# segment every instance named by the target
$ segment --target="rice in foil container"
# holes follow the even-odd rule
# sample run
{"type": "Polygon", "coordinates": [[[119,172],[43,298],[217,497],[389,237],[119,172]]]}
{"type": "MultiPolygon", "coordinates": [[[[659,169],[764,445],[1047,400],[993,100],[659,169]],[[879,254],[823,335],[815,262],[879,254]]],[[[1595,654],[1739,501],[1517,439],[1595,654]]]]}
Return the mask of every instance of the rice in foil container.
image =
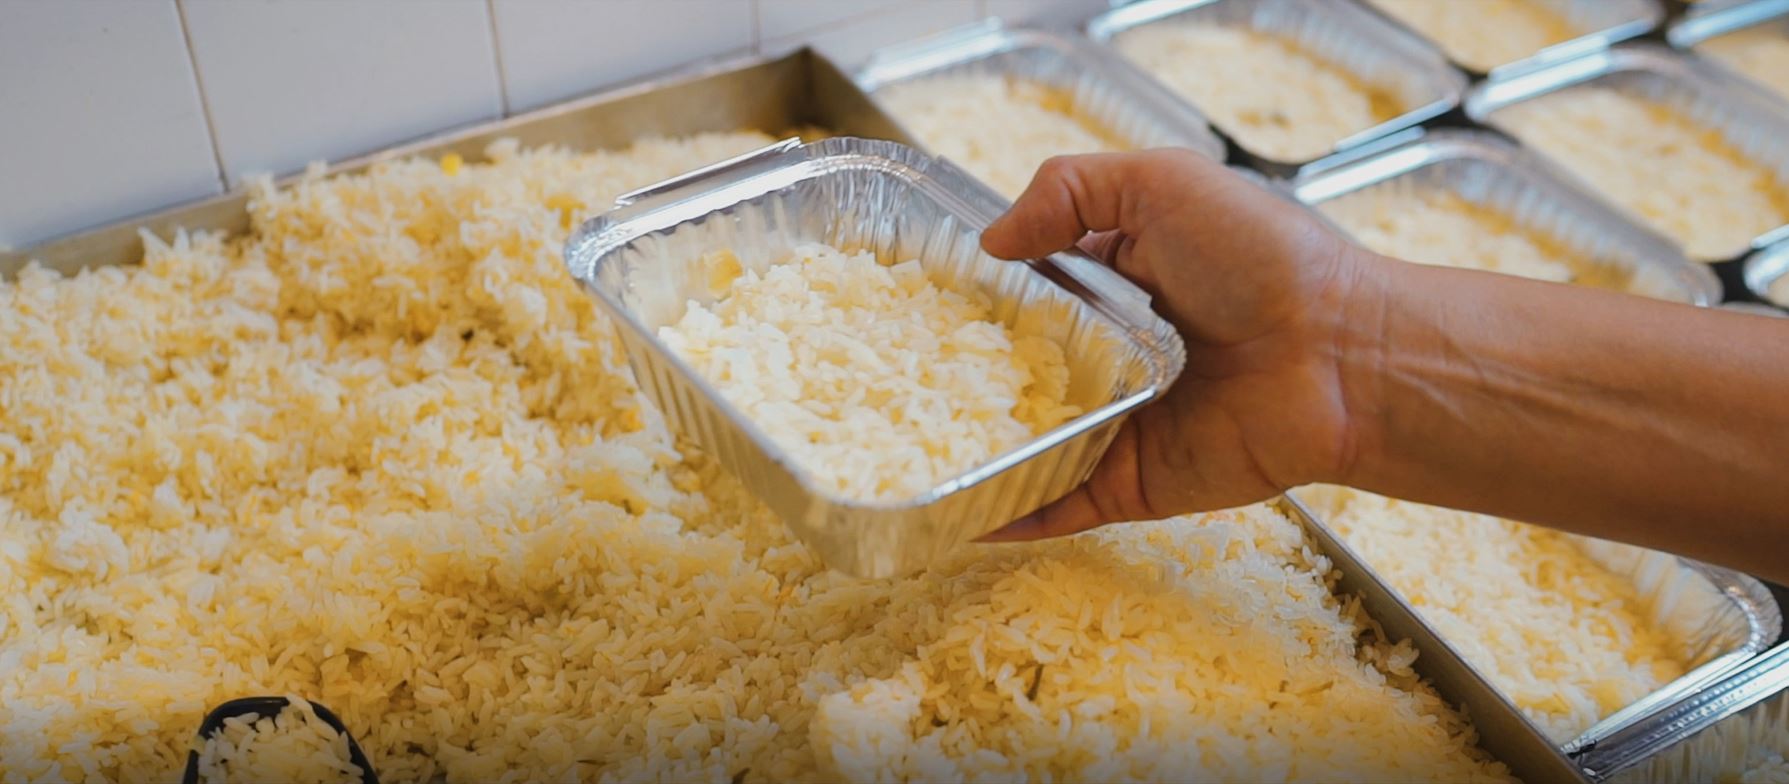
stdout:
{"type": "MultiPolygon", "coordinates": [[[[1388,92],[1401,106],[1399,114],[1335,140],[1326,153],[1345,150],[1447,113],[1458,105],[1468,82],[1464,74],[1451,66],[1440,53],[1420,37],[1374,13],[1350,3],[1291,0],[1142,0],[1109,10],[1089,22],[1086,29],[1092,39],[1115,48],[1128,33],[1158,25],[1203,24],[1241,28],[1285,41],[1346,73],[1363,85],[1388,92]]],[[[1215,122],[1216,128],[1234,140],[1257,168],[1274,175],[1287,175],[1322,155],[1296,159],[1277,158],[1254,149],[1247,134],[1215,122]]],[[[1286,85],[1268,85],[1265,89],[1293,89],[1286,85]]],[[[1301,96],[1299,100],[1314,101],[1319,96],[1301,96]]],[[[1235,85],[1240,89],[1260,89],[1250,85],[1235,85]]]]}
{"type": "Polygon", "coordinates": [[[1003,199],[949,163],[892,142],[836,138],[806,145],[790,140],[619,198],[615,209],[583,224],[566,245],[565,263],[612,318],[641,387],[674,429],[693,438],[773,510],[832,568],[863,577],[889,577],[917,570],[954,547],[1058,498],[1085,480],[1128,414],[1163,394],[1185,365],[1185,349],[1177,332],[1150,309],[1148,296],[1121,276],[1081,253],[1064,253],[1026,263],[998,261],[979,249],[980,231],[1007,209],[1003,199]],[[991,302],[993,316],[1018,332],[1044,336],[1064,347],[1070,374],[1068,401],[1086,413],[915,498],[891,504],[848,499],[828,490],[658,338],[657,329],[680,318],[689,302],[714,302],[707,256],[728,249],[746,269],[762,269],[788,256],[793,247],[812,242],[871,251],[880,259],[918,259],[928,278],[942,289],[979,292],[991,302]]]}
{"type": "MultiPolygon", "coordinates": [[[[1187,148],[1220,162],[1225,156],[1225,145],[1210,129],[1207,119],[1162,87],[1084,39],[1037,29],[1007,27],[996,19],[878,51],[855,76],[856,83],[873,96],[895,86],[944,77],[988,75],[1029,82],[1062,91],[1077,114],[1132,150],[1165,147],[1187,148]]],[[[925,139],[908,126],[907,134],[924,145],[925,139]]],[[[882,108],[900,122],[902,117],[885,103],[882,108]]]]}
{"type": "Polygon", "coordinates": [[[1701,306],[1719,303],[1722,288],[1715,274],[1704,265],[1693,263],[1666,239],[1637,224],[1560,177],[1533,154],[1490,132],[1456,129],[1413,129],[1364,148],[1314,164],[1288,184],[1298,200],[1322,213],[1329,207],[1386,194],[1448,193],[1512,221],[1514,225],[1546,238],[1592,269],[1573,269],[1584,277],[1621,283],[1618,288],[1635,294],[1701,306]]]}
{"type": "MultiPolygon", "coordinates": [[[[1777,183],[1789,187],[1789,106],[1769,100],[1757,92],[1738,88],[1735,80],[1660,46],[1645,44],[1629,44],[1587,55],[1509,79],[1492,79],[1476,85],[1468,94],[1464,108],[1469,118],[1520,138],[1521,132],[1504,120],[1504,109],[1580,85],[1596,85],[1664,107],[1713,132],[1744,157],[1775,177],[1777,183]]],[[[1694,261],[1713,262],[1734,259],[1789,235],[1789,221],[1716,251],[1689,252],[1694,261]]],[[[1573,175],[1587,190],[1612,203],[1611,195],[1573,175]]],[[[1542,159],[1562,167],[1560,160],[1537,152],[1542,159]]],[[[1646,222],[1646,218],[1617,207],[1637,221],[1646,222]]],[[[1671,188],[1670,182],[1648,184],[1652,187],[1671,188]]]]}
{"type": "MultiPolygon", "coordinates": [[[[1468,61],[1476,58],[1464,57],[1439,35],[1426,34],[1418,22],[1406,18],[1394,4],[1375,0],[1363,0],[1368,6],[1427,39],[1443,50],[1456,65],[1473,76],[1503,77],[1534,69],[1628,40],[1652,31],[1666,16],[1658,0],[1520,0],[1558,21],[1567,32],[1565,37],[1514,57],[1505,57],[1488,64],[1468,61]]],[[[1448,9],[1442,13],[1458,14],[1461,7],[1470,6],[1470,2],[1439,2],[1435,0],[1415,0],[1435,7],[1448,9]]],[[[1504,22],[1488,18],[1477,19],[1462,15],[1461,23],[1494,26],[1504,22]]],[[[1470,27],[1466,32],[1482,37],[1496,37],[1496,32],[1470,27]]],[[[1488,10],[1496,11],[1496,7],[1486,4],[1488,10]]]]}
{"type": "Polygon", "coordinates": [[[1622,784],[1696,784],[1743,781],[1774,782],[1789,774],[1789,644],[1783,644],[1758,657],[1726,679],[1671,703],[1643,722],[1632,725],[1580,756],[1596,780],[1622,784]]]}

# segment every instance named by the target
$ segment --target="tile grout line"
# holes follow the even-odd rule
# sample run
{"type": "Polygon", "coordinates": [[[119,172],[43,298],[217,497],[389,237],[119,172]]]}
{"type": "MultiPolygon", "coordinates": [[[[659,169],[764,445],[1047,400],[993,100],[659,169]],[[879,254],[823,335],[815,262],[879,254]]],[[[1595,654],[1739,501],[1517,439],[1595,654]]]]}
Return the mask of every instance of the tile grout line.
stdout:
{"type": "Polygon", "coordinates": [[[205,121],[209,144],[218,181],[223,192],[231,190],[222,158],[218,134],[203,77],[196,59],[196,55],[184,5],[186,0],[173,0],[189,62],[203,117],[205,121]]]}
{"type": "Polygon", "coordinates": [[[505,118],[511,116],[511,102],[507,87],[507,78],[495,9],[495,0],[485,0],[493,58],[499,92],[501,116],[505,118]]]}

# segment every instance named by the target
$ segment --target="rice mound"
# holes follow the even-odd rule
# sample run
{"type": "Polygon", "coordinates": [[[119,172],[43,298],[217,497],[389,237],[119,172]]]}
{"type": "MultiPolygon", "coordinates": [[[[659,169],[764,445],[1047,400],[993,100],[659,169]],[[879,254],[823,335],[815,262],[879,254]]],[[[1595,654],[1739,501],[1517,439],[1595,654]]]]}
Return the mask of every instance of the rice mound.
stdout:
{"type": "Polygon", "coordinates": [[[1763,164],[1751,159],[1713,128],[1659,102],[1633,96],[1605,86],[1590,84],[1570,87],[1499,110],[1500,121],[1525,143],[1552,157],[1606,199],[1622,207],[1699,258],[1716,259],[1746,247],[1754,237],[1789,222],[1789,185],[1763,164]]]}
{"type": "Polygon", "coordinates": [[[929,150],[958,164],[1008,198],[1016,199],[1027,187],[1040,164],[1058,155],[1125,151],[1130,146],[1078,111],[1071,93],[1032,80],[985,73],[941,76],[888,86],[876,96],[929,150]]]}
{"type": "Polygon", "coordinates": [[[1568,742],[1605,717],[1671,682],[1688,671],[1669,639],[1648,620],[1634,585],[1603,567],[1559,532],[1483,515],[1406,502],[1352,489],[1326,486],[1301,489],[1300,495],[1431,624],[1556,742],[1568,742]]]}
{"type": "Polygon", "coordinates": [[[1202,111],[1218,126],[1250,151],[1283,161],[1309,160],[1328,154],[1341,140],[1401,114],[1400,101],[1383,88],[1364,83],[1354,75],[1283,38],[1244,28],[1198,22],[1167,22],[1130,29],[1115,38],[1116,49],[1202,111]]]}
{"type": "Polygon", "coordinates": [[[207,707],[247,694],[305,694],[335,709],[386,781],[826,781],[874,778],[1508,780],[1476,747],[1471,727],[1411,674],[1412,648],[1379,635],[1354,604],[1333,597],[1331,566],[1310,551],[1299,527],[1266,506],[1132,526],[1039,544],[978,547],[913,578],[868,583],[826,571],[772,516],[695,450],[680,447],[640,398],[610,327],[564,271],[557,252],[575,220],[626,190],[766,144],[762,133],[645,140],[624,151],[582,154],[493,144],[489,164],[405,160],[253,194],[248,234],[147,239],[144,264],[62,277],[38,267],[0,284],[0,757],[7,780],[164,782],[175,778],[207,707]]]}
{"type": "Polygon", "coordinates": [[[1577,34],[1566,17],[1543,1],[1531,0],[1473,0],[1469,2],[1448,2],[1433,0],[1367,0],[1370,4],[1435,42],[1455,61],[1481,73],[1535,54],[1543,48],[1572,39],[1577,34]]]}
{"type": "Polygon", "coordinates": [[[807,244],[763,271],[742,269],[729,253],[716,268],[734,272],[720,299],[708,305],[692,301],[679,321],[658,330],[661,340],[718,388],[722,395],[796,460],[797,466],[843,496],[864,500],[899,501],[919,496],[945,480],[982,464],[1077,416],[1081,409],[1067,404],[1068,370],[1061,345],[1041,336],[1019,335],[993,319],[986,295],[943,290],[929,280],[918,259],[885,266],[868,250],[848,254],[824,244],[807,244]]]}
{"type": "Polygon", "coordinates": [[[226,784],[230,782],[281,782],[285,784],[356,784],[363,780],[364,771],[352,762],[348,737],[322,720],[308,701],[292,696],[285,708],[270,717],[253,713],[226,718],[222,727],[207,737],[200,750],[198,768],[199,780],[207,784],[226,784]]]}

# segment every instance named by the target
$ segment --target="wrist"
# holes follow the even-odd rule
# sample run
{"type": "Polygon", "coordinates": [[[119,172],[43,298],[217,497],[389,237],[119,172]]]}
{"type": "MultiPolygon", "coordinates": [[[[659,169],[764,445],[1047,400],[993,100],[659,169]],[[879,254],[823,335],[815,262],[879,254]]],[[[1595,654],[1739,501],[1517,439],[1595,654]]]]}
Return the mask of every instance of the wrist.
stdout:
{"type": "Polygon", "coordinates": [[[1397,289],[1408,265],[1353,246],[1330,296],[1336,297],[1328,309],[1334,319],[1329,358],[1333,365],[1343,421],[1341,441],[1331,474],[1321,478],[1323,482],[1348,485],[1372,484],[1370,476],[1383,450],[1386,422],[1384,402],[1386,395],[1393,337],[1397,289]]]}

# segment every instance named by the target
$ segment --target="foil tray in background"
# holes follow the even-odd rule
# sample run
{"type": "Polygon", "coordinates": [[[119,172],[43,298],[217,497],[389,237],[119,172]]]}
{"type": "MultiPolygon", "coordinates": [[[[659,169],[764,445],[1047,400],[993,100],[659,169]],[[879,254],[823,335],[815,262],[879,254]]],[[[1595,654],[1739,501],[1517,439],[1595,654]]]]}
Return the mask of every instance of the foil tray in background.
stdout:
{"type": "Polygon", "coordinates": [[[1595,780],[1621,784],[1702,784],[1719,781],[1738,781],[1763,751],[1772,751],[1789,758],[1789,644],[1781,645],[1752,661],[1741,670],[1717,684],[1678,700],[1645,722],[1630,727],[1580,756],[1595,780]]]}
{"type": "MultiPolygon", "coordinates": [[[[459,153],[467,162],[483,161],[485,148],[496,139],[515,138],[525,147],[556,145],[580,151],[622,147],[643,136],[754,129],[777,135],[799,126],[816,126],[836,132],[905,142],[911,140],[835,65],[807,48],[776,58],[750,57],[699,63],[652,78],[495,121],[445,132],[331,165],[327,174],[349,174],[363,171],[378,160],[459,153]]],[[[143,255],[139,227],[168,240],[180,229],[241,233],[249,230],[248,191],[238,190],[127,219],[20,250],[0,252],[0,277],[13,275],[32,259],[66,274],[84,268],[138,263],[143,255]]]]}
{"type": "Polygon", "coordinates": [[[1772,296],[1770,289],[1772,285],[1789,276],[1789,239],[1754,254],[1745,261],[1742,268],[1742,277],[1749,291],[1758,298],[1784,308],[1789,308],[1789,296],[1772,296]]]}
{"type": "MultiPolygon", "coordinates": [[[[1335,141],[1330,152],[1342,151],[1444,114],[1457,107],[1468,82],[1464,74],[1452,67],[1438,50],[1407,30],[1353,3],[1294,0],[1140,0],[1104,12],[1087,23],[1086,32],[1091,38],[1114,49],[1113,56],[1124,59],[1113,44],[1128,31],[1149,25],[1200,22],[1243,27],[1285,39],[1350,73],[1362,83],[1393,91],[1408,108],[1403,114],[1335,141]]],[[[1219,125],[1217,129],[1237,143],[1257,168],[1274,175],[1290,175],[1310,160],[1278,160],[1254,152],[1246,139],[1219,125]]]]}
{"type": "MultiPolygon", "coordinates": [[[[1706,42],[1735,32],[1764,25],[1774,26],[1784,38],[1789,39],[1789,0],[1750,0],[1742,3],[1721,4],[1716,8],[1684,18],[1669,28],[1666,37],[1673,47],[1695,51],[1706,42]]],[[[1701,59],[1714,68],[1728,74],[1747,89],[1756,90],[1764,97],[1773,100],[1785,100],[1766,86],[1758,83],[1714,56],[1703,54],[1701,59]]]]}
{"type": "MultiPolygon", "coordinates": [[[[1471,119],[1514,136],[1518,135],[1498,121],[1499,111],[1516,103],[1537,98],[1572,86],[1594,83],[1662,104],[1719,133],[1741,153],[1773,171],[1780,181],[1789,183],[1789,108],[1765,98],[1760,91],[1739,88],[1736,81],[1663,47],[1649,44],[1625,44],[1510,78],[1483,81],[1468,93],[1464,109],[1471,119]]],[[[1789,223],[1769,231],[1715,258],[1694,258],[1705,263],[1730,260],[1789,235],[1789,223]]],[[[1559,163],[1537,151],[1536,155],[1576,181],[1580,181],[1559,163]]],[[[1592,184],[1580,182],[1586,192],[1599,193],[1592,184]]],[[[1610,202],[1611,207],[1626,215],[1628,211],[1610,202]]],[[[1647,223],[1641,216],[1631,216],[1636,223],[1647,223]]]]}
{"type": "Polygon", "coordinates": [[[1363,197],[1382,189],[1445,190],[1506,216],[1518,225],[1560,243],[1577,258],[1610,268],[1619,268],[1631,275],[1628,292],[1700,306],[1714,305],[1721,300],[1721,285],[1709,267],[1689,261],[1672,242],[1637,224],[1555,174],[1530,153],[1503,138],[1484,131],[1412,129],[1375,144],[1313,164],[1287,184],[1299,201],[1321,212],[1321,205],[1363,197]]]}
{"type": "Polygon", "coordinates": [[[1458,652],[1344,542],[1291,493],[1277,502],[1280,509],[1304,528],[1316,550],[1328,558],[1340,576],[1335,589],[1338,595],[1358,597],[1367,615],[1380,625],[1390,639],[1407,640],[1420,652],[1411,667],[1430,684],[1443,699],[1468,717],[1478,734],[1479,746],[1509,767],[1518,779],[1529,783],[1587,781],[1586,772],[1553,745],[1534,724],[1458,652]]]}
{"type": "Polygon", "coordinates": [[[1456,67],[1474,77],[1507,77],[1604,48],[1651,32],[1665,17],[1664,8],[1655,0],[1536,0],[1538,4],[1562,17],[1577,34],[1572,38],[1546,46],[1523,57],[1496,65],[1487,74],[1457,61],[1438,40],[1429,37],[1388,9],[1379,6],[1371,0],[1361,0],[1365,6],[1425,40],[1446,54],[1456,67]]]}
{"type": "Polygon", "coordinates": [[[888,577],[916,571],[961,544],[1061,497],[1085,480],[1127,415],[1163,394],[1181,371],[1186,354],[1178,332],[1150,309],[1147,295],[1116,273],[1080,253],[1063,253],[1028,264],[999,261],[980,250],[980,231],[1006,210],[1006,201],[955,166],[896,143],[836,137],[807,146],[791,140],[620,198],[614,210],[586,222],[566,244],[565,263],[613,319],[642,389],[673,426],[707,448],[831,567],[863,577],[888,577]],[[657,330],[680,319],[690,301],[713,301],[708,254],[729,249],[745,269],[763,269],[786,258],[795,245],[815,242],[874,252],[880,260],[916,260],[939,287],[986,296],[996,318],[1022,334],[1045,336],[1063,346],[1069,367],[1068,401],[1084,414],[978,467],[943,481],[921,496],[895,503],[846,498],[824,486],[658,338],[657,330]]]}
{"type": "MultiPolygon", "coordinates": [[[[1207,119],[1157,83],[1083,39],[1036,29],[1006,27],[996,19],[877,51],[855,77],[858,85],[873,96],[886,87],[941,76],[990,74],[1033,81],[1059,89],[1071,96],[1076,111],[1134,149],[1181,146],[1222,162],[1226,154],[1223,142],[1211,131],[1207,119]]],[[[925,141],[909,130],[907,134],[924,146],[925,141]]]]}

